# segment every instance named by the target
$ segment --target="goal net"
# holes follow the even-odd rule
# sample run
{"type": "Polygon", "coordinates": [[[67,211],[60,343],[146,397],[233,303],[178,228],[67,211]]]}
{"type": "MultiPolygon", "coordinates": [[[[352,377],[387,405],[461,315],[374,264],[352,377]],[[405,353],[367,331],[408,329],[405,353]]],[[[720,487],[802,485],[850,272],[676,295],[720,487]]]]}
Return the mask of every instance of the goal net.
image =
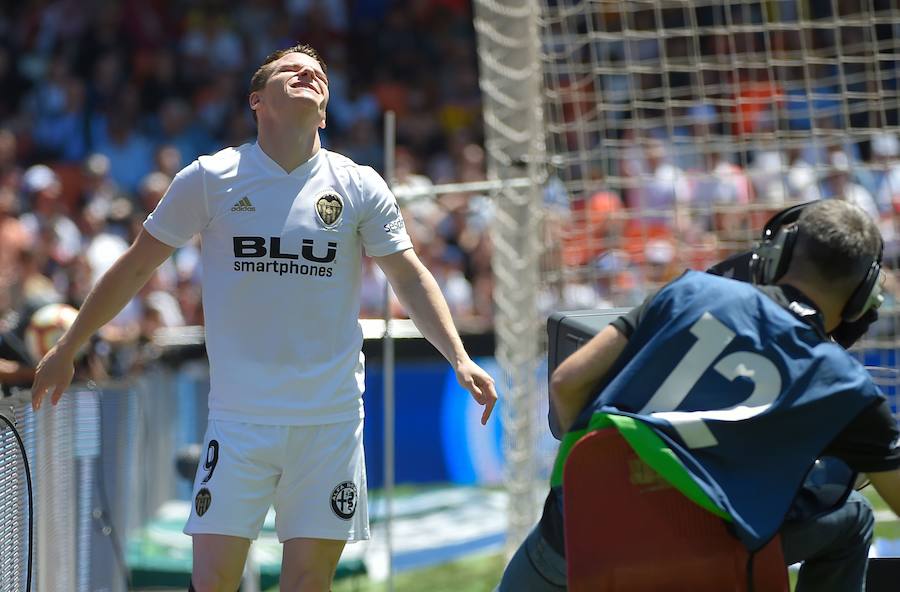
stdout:
{"type": "MultiPolygon", "coordinates": [[[[896,269],[895,212],[900,211],[900,74],[900,8],[892,0],[664,0],[623,2],[607,0],[475,0],[490,175],[500,179],[528,173],[537,188],[497,207],[528,211],[525,227],[512,214],[498,218],[495,230],[495,268],[533,270],[518,282],[498,276],[496,288],[498,327],[519,319],[519,332],[498,331],[498,357],[508,370],[510,396],[505,414],[517,420],[506,433],[511,491],[538,487],[552,451],[542,444],[547,431],[539,410],[546,408],[546,381],[539,378],[528,393],[516,382],[528,379],[546,357],[546,348],[526,349],[544,340],[543,324],[551,311],[636,305],[651,291],[687,268],[703,269],[727,256],[751,248],[768,216],[790,204],[821,198],[843,198],[859,204],[878,221],[886,240],[886,268],[896,269]],[[531,367],[522,360],[536,355],[531,367]]],[[[896,384],[894,278],[889,276],[887,301],[876,324],[856,351],[892,396],[896,384]]],[[[511,542],[523,537],[539,508],[511,497],[511,542]]]]}

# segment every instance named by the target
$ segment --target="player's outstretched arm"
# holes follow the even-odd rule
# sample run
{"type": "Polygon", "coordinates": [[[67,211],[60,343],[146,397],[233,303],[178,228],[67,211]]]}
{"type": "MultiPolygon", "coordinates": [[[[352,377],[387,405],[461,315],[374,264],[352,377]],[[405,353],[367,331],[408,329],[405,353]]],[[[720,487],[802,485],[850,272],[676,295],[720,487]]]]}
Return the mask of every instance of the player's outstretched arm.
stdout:
{"type": "Polygon", "coordinates": [[[568,431],[593,394],[596,386],[609,370],[627,345],[628,339],[611,324],[604,328],[582,347],[577,350],[564,360],[553,373],[550,383],[550,401],[554,408],[563,432],[568,431]]]}
{"type": "Polygon", "coordinates": [[[77,352],[97,330],[119,313],[122,309],[147,281],[160,264],[172,254],[174,248],[156,239],[143,229],[137,239],[101,278],[92,289],[81,308],[73,324],[37,365],[32,390],[32,405],[35,410],[39,409],[47,392],[51,393],[51,402],[55,405],[71,382],[74,374],[74,360],[77,352]]]}
{"type": "Polygon", "coordinates": [[[459,382],[484,409],[481,420],[484,425],[490,416],[497,399],[494,382],[490,375],[470,359],[455,328],[449,309],[437,283],[411,248],[398,253],[375,258],[411,318],[422,333],[444,356],[454,369],[459,382]]]}
{"type": "Polygon", "coordinates": [[[896,515],[900,517],[900,469],[896,469],[891,471],[874,472],[867,473],[867,476],[875,489],[896,515]]]}

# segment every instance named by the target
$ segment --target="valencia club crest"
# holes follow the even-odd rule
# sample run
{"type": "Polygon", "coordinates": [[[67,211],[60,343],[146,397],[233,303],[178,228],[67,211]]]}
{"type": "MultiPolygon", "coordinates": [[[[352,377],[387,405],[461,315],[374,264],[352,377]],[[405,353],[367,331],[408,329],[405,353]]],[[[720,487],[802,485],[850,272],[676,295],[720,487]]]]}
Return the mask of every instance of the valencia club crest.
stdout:
{"type": "Polygon", "coordinates": [[[317,196],[315,203],[315,208],[317,216],[324,227],[329,229],[336,227],[341,218],[343,207],[343,200],[341,196],[333,190],[327,190],[317,196]]]}

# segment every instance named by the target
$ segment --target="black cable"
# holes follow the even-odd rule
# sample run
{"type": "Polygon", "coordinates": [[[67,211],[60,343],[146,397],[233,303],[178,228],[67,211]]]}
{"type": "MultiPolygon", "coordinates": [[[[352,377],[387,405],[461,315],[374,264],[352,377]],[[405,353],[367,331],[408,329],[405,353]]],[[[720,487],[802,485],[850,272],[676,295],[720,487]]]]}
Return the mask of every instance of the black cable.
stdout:
{"type": "Polygon", "coordinates": [[[16,439],[22,454],[22,459],[26,477],[28,504],[28,541],[26,583],[25,592],[31,592],[33,569],[33,526],[34,522],[33,509],[33,494],[31,474],[27,456],[27,452],[21,437],[13,422],[3,414],[0,414],[0,418],[7,424],[13,433],[16,439]]]}
{"type": "Polygon", "coordinates": [[[757,552],[755,551],[749,553],[746,569],[747,573],[747,592],[754,592],[754,558],[757,552]]]}

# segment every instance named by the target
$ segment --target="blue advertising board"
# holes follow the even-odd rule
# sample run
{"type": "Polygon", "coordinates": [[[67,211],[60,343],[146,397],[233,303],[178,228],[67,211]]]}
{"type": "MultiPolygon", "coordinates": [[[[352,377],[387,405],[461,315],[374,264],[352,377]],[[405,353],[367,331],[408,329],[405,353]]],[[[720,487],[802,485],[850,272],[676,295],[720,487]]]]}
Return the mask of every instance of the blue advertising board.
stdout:
{"type": "MultiPolygon", "coordinates": [[[[499,484],[502,480],[502,437],[501,412],[502,396],[487,425],[482,427],[480,420],[482,409],[457,382],[453,371],[445,361],[436,359],[398,361],[395,370],[395,476],[397,483],[416,483],[499,484]]],[[[367,364],[364,403],[366,413],[364,439],[369,487],[382,487],[384,472],[384,406],[383,373],[381,365],[377,362],[367,364]]],[[[477,358],[477,362],[493,376],[499,376],[499,369],[493,358],[477,358]]]]}

